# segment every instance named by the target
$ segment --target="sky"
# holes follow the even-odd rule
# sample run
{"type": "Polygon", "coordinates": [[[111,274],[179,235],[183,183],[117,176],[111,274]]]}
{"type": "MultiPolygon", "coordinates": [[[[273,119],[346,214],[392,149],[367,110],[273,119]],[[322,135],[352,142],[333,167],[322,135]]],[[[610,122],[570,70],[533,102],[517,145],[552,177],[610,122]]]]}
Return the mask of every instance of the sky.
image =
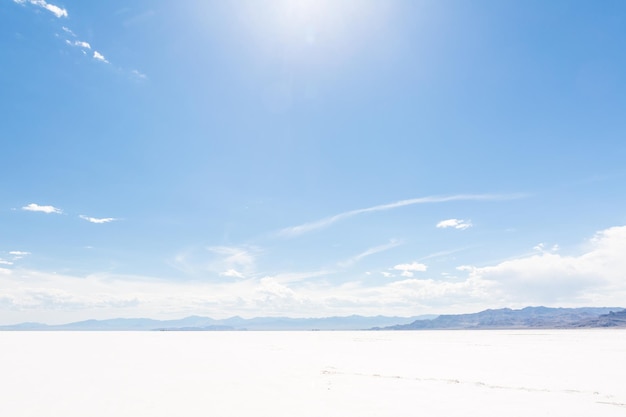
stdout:
{"type": "Polygon", "coordinates": [[[52,323],[120,317],[177,318],[195,314],[213,317],[389,315],[407,316],[478,311],[487,308],[546,306],[623,306],[626,302],[626,119],[626,4],[622,1],[365,0],[169,1],[0,0],[0,325],[29,321],[52,323]]]}

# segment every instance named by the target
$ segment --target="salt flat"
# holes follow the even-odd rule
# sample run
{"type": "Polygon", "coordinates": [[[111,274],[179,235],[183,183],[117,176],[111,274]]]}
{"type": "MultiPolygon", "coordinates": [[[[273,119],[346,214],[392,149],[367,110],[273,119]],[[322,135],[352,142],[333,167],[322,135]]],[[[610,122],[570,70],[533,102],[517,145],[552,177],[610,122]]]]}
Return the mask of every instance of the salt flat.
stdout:
{"type": "Polygon", "coordinates": [[[626,330],[542,330],[538,331],[424,331],[400,332],[0,332],[0,415],[5,416],[273,416],[482,416],[626,416],[626,330]]]}

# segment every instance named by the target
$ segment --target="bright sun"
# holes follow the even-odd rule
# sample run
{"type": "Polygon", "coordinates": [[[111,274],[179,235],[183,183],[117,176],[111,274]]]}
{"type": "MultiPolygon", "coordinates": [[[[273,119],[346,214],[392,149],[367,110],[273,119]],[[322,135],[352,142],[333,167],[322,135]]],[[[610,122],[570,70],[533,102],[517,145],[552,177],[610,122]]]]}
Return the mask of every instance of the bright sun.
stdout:
{"type": "Polygon", "coordinates": [[[320,36],[328,40],[340,40],[344,43],[349,38],[353,40],[360,37],[362,31],[367,29],[371,20],[380,18],[381,6],[376,2],[371,2],[352,0],[276,0],[263,3],[263,10],[255,3],[253,7],[256,13],[260,13],[255,19],[263,29],[282,37],[297,41],[301,40],[310,43],[315,43],[320,36]]]}

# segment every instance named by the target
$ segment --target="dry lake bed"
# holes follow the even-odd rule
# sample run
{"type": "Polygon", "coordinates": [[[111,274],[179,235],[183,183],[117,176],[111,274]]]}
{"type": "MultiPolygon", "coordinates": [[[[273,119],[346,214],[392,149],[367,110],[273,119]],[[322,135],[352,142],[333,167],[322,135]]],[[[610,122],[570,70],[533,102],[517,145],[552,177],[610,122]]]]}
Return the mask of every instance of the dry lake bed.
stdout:
{"type": "Polygon", "coordinates": [[[533,416],[602,417],[626,415],[626,330],[594,330],[342,332],[0,332],[0,415],[14,417],[137,416],[220,416],[290,417],[351,416],[447,416],[533,416]]]}

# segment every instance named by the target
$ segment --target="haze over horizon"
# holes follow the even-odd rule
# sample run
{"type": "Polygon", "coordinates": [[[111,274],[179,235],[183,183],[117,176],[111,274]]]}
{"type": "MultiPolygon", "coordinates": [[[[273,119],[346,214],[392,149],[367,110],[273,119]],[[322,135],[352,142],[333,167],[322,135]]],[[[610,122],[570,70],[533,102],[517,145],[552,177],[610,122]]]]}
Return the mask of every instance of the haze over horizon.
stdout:
{"type": "Polygon", "coordinates": [[[626,139],[626,55],[626,3],[618,1],[457,1],[282,0],[229,2],[142,0],[83,1],[0,0],[0,156],[0,325],[32,321],[52,324],[121,317],[179,318],[195,314],[214,318],[268,316],[314,317],[360,315],[414,316],[422,314],[467,313],[489,308],[537,306],[621,306],[626,298],[626,139]]]}

